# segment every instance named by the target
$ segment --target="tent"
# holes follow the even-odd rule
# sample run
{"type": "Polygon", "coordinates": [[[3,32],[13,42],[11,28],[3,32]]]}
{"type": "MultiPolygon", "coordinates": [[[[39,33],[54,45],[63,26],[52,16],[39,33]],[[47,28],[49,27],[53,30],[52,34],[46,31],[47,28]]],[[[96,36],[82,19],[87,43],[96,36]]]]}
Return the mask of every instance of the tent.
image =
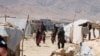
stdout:
{"type": "Polygon", "coordinates": [[[2,25],[5,24],[5,19],[4,18],[0,18],[0,27],[1,31],[0,29],[0,35],[3,36],[8,36],[8,42],[7,40],[8,44],[9,45],[7,45],[9,49],[12,49],[10,50],[15,51],[18,44],[19,44],[22,37],[22,29],[26,29],[26,33],[24,34],[28,35],[29,33],[30,28],[29,30],[30,26],[30,25],[31,24],[27,23],[27,19],[22,19],[12,18],[8,18],[7,17],[6,22],[12,23],[10,24],[14,25],[18,27],[10,27],[2,25]]]}
{"type": "Polygon", "coordinates": [[[15,51],[17,46],[20,42],[22,35],[22,31],[21,31],[18,29],[10,27],[4,26],[0,26],[1,31],[0,29],[0,35],[3,36],[7,36],[8,37],[7,40],[7,47],[13,51],[15,51]]]}
{"type": "Polygon", "coordinates": [[[92,34],[95,33],[95,36],[98,37],[100,36],[99,33],[99,29],[96,29],[100,27],[100,26],[95,23],[94,23],[91,21],[84,19],[80,19],[78,20],[77,20],[67,25],[64,25],[64,27],[65,35],[66,39],[70,39],[71,38],[72,39],[72,43],[80,44],[83,40],[83,34],[84,32],[87,36],[88,38],[89,36],[89,31],[91,34],[91,38],[94,39],[94,34],[92,34]],[[87,26],[83,27],[85,23],[88,23],[92,25],[92,28],[96,28],[95,29],[93,33],[93,30],[94,29],[89,30],[89,27],[87,26]],[[94,24],[95,24],[95,25],[94,26],[94,24]],[[81,25],[82,25],[82,26],[81,27],[81,25]],[[84,29],[83,30],[83,28],[84,28],[84,29]]]}
{"type": "Polygon", "coordinates": [[[83,23],[88,22],[88,20],[82,19],[75,21],[69,24],[64,26],[65,36],[67,39],[72,38],[72,43],[80,44],[81,41],[82,43],[82,26],[78,26],[83,23]]]}
{"type": "MultiPolygon", "coordinates": [[[[6,22],[8,22],[16,26],[18,26],[18,29],[21,30],[26,28],[25,35],[27,36],[31,35],[31,28],[30,21],[27,22],[27,19],[23,19],[15,18],[6,18],[6,22]]],[[[5,18],[0,18],[0,23],[5,23],[5,18]]]]}

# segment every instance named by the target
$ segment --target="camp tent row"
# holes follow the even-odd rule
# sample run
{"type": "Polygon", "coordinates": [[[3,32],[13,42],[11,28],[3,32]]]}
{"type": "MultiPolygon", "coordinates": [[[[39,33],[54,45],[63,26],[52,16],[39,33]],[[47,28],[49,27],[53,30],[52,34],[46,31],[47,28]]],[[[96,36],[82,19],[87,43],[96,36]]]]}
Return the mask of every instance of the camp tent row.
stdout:
{"type": "Polygon", "coordinates": [[[92,21],[84,19],[81,19],[77,20],[67,25],[62,26],[64,27],[65,35],[66,39],[71,40],[72,43],[76,44],[80,44],[81,43],[80,47],[81,45],[80,49],[81,48],[78,54],[76,55],[79,56],[95,56],[94,52],[93,52],[92,48],[91,48],[84,42],[83,41],[84,33],[86,36],[85,37],[89,38],[89,33],[91,33],[90,37],[92,38],[90,39],[94,39],[94,36],[96,38],[100,37],[100,25],[92,22],[92,21]],[[91,27],[88,26],[92,25],[91,26],[91,27]],[[91,29],[90,30],[90,28],[91,28],[91,29]]]}
{"type": "Polygon", "coordinates": [[[28,35],[29,33],[30,24],[29,23],[27,23],[27,19],[8,18],[6,19],[6,23],[4,18],[0,18],[0,34],[1,36],[6,36],[6,37],[9,37],[7,38],[7,46],[12,51],[15,52],[17,47],[19,45],[22,38],[22,35],[23,35],[22,29],[25,29],[26,28],[26,32],[25,32],[25,35],[28,35]],[[7,26],[7,25],[12,24],[10,26],[12,25],[13,27],[9,27],[9,26],[7,26]],[[5,26],[6,25],[6,26],[5,26]]]}
{"type": "Polygon", "coordinates": [[[100,29],[100,25],[97,24],[92,22],[92,21],[84,19],[80,19],[78,20],[77,20],[67,25],[64,25],[64,27],[65,35],[66,39],[70,39],[72,43],[79,44],[82,42],[83,42],[83,34],[84,32],[87,36],[88,39],[89,35],[89,31],[91,33],[91,37],[90,35],[91,39],[94,39],[94,34],[95,32],[95,36],[96,38],[100,37],[100,31],[99,33],[100,29]],[[92,25],[92,26],[90,27],[95,28],[94,33],[92,28],[90,31],[88,25],[84,27],[85,26],[83,25],[88,23],[92,25]]]}

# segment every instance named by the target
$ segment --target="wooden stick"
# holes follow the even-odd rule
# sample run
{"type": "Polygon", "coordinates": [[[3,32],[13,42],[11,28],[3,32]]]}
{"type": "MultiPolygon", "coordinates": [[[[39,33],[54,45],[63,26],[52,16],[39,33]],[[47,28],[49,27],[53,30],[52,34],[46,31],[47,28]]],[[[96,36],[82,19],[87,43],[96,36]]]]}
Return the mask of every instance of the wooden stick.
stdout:
{"type": "Polygon", "coordinates": [[[26,29],[29,22],[28,23],[29,16],[28,14],[27,23],[25,29],[23,29],[23,33],[22,44],[22,56],[24,56],[23,53],[24,47],[23,49],[24,45],[24,41],[26,29]]]}
{"type": "Polygon", "coordinates": [[[6,14],[5,16],[5,24],[6,22],[6,14]]]}

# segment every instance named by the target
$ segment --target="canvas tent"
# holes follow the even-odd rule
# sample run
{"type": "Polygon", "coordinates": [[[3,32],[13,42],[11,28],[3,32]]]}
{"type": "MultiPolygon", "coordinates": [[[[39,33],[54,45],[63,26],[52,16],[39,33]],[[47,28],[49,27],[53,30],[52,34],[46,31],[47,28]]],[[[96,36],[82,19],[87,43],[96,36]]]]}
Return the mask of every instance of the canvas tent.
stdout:
{"type": "MultiPolygon", "coordinates": [[[[93,26],[95,23],[93,25],[92,21],[91,21],[84,19],[80,19],[78,20],[73,22],[65,26],[64,25],[65,37],[68,39],[70,39],[71,37],[72,43],[80,44],[83,40],[83,33],[86,33],[88,37],[90,35],[87,33],[91,32],[91,36],[91,38],[95,38],[93,37],[92,36],[95,34],[92,34],[95,32],[96,37],[99,37],[99,31],[100,30],[96,29],[95,30],[93,33],[93,29],[89,30],[89,27],[87,25],[84,30],[82,29],[85,27],[79,25],[86,23],[88,23],[89,22],[92,26],[93,27],[93,26]]],[[[96,28],[95,26],[97,25],[97,24],[94,26],[96,28]]],[[[99,25],[98,24],[98,28],[97,26],[98,29],[99,25]]]]}
{"type": "Polygon", "coordinates": [[[18,45],[20,41],[22,36],[22,32],[18,29],[4,26],[0,26],[0,29],[3,31],[0,31],[0,35],[3,36],[7,36],[8,37],[7,40],[7,47],[13,51],[15,51],[17,46],[18,45]]]}
{"type": "Polygon", "coordinates": [[[72,43],[80,44],[81,41],[82,43],[82,26],[78,26],[83,23],[88,22],[88,20],[82,19],[75,21],[65,26],[64,25],[65,37],[68,39],[72,38],[70,39],[72,39],[72,43]]]}
{"type": "MultiPolygon", "coordinates": [[[[15,51],[18,44],[19,44],[22,37],[22,29],[26,29],[24,28],[28,29],[29,28],[25,26],[29,24],[27,24],[27,19],[20,19],[12,18],[8,18],[7,17],[6,22],[8,22],[18,27],[16,28],[17,27],[13,28],[14,27],[1,26],[0,27],[1,31],[0,29],[0,35],[4,36],[8,36],[8,42],[7,40],[8,44],[8,48],[12,50],[13,51],[15,51]]],[[[1,25],[5,23],[5,19],[4,18],[0,18],[0,23],[1,25]]],[[[28,31],[28,30],[27,29],[27,31],[28,31]]]]}
{"type": "Polygon", "coordinates": [[[86,31],[82,29],[83,31],[82,30],[82,34],[83,32],[86,33],[87,36],[87,38],[90,37],[91,39],[98,38],[100,37],[100,31],[99,33],[100,29],[100,25],[96,23],[91,22],[87,22],[80,25],[81,26],[84,28],[88,28],[89,31],[90,35],[87,33],[85,32],[87,31],[86,29],[86,31]],[[91,29],[89,30],[89,29],[90,27],[91,29]],[[88,26],[90,25],[91,27],[88,26]]]}
{"type": "MultiPolygon", "coordinates": [[[[26,36],[31,35],[31,28],[30,21],[27,22],[27,19],[23,19],[15,18],[6,18],[6,22],[10,22],[12,24],[19,27],[17,28],[21,30],[26,28],[25,34],[26,36]],[[27,25],[27,26],[26,27],[26,25],[27,25]]],[[[5,18],[0,18],[0,23],[5,23],[5,18]]]]}

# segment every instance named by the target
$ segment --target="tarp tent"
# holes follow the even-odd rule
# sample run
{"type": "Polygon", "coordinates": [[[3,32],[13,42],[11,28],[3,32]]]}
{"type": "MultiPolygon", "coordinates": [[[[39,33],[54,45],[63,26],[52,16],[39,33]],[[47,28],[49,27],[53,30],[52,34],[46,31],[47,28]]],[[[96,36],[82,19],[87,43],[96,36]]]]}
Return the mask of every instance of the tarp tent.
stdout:
{"type": "Polygon", "coordinates": [[[22,31],[21,31],[18,29],[10,27],[4,26],[0,26],[0,30],[1,28],[0,33],[1,36],[5,36],[8,37],[7,40],[7,47],[13,51],[15,51],[17,46],[20,42],[22,35],[22,31]]]}
{"type": "Polygon", "coordinates": [[[72,38],[72,42],[77,44],[81,44],[79,43],[82,42],[82,37],[83,39],[82,32],[82,26],[79,26],[80,24],[88,22],[90,20],[81,19],[76,21],[75,21],[65,26],[64,25],[65,37],[68,38],[72,38]]]}
{"type": "MultiPolygon", "coordinates": [[[[96,23],[93,24],[93,22],[85,19],[79,19],[80,20],[75,21],[65,26],[64,26],[65,35],[67,39],[69,37],[69,38],[72,38],[72,43],[76,43],[76,44],[79,44],[80,42],[82,42],[83,39],[83,32],[87,34],[87,37],[89,37],[89,34],[88,33],[91,32],[91,38],[94,39],[93,28],[99,28],[99,25],[96,24],[96,23]],[[89,27],[87,27],[83,30],[83,26],[80,26],[81,24],[88,23],[89,22],[92,26],[93,27],[91,30],[89,30],[89,27]],[[94,25],[95,24],[95,25],[94,25]]],[[[94,32],[96,37],[99,37],[100,35],[99,35],[99,30],[98,29],[95,29],[95,30],[94,32]]]]}
{"type": "Polygon", "coordinates": [[[0,26],[0,35],[3,36],[8,36],[7,32],[6,31],[4,26],[0,26]]]}
{"type": "MultiPolygon", "coordinates": [[[[12,24],[19,27],[17,28],[21,30],[26,28],[25,34],[26,36],[31,35],[31,27],[30,22],[31,21],[27,22],[27,19],[23,19],[15,18],[6,18],[6,22],[10,22],[12,24]]],[[[5,18],[0,18],[0,23],[5,23],[5,18]]]]}
{"type": "MultiPolygon", "coordinates": [[[[27,29],[30,27],[26,25],[28,25],[27,20],[28,19],[21,19],[11,18],[7,18],[6,21],[7,22],[11,23],[13,25],[18,26],[18,28],[9,27],[5,26],[0,26],[1,31],[0,29],[0,35],[3,36],[8,36],[8,41],[7,39],[8,44],[8,48],[12,50],[13,51],[15,51],[18,44],[19,44],[22,37],[22,29],[25,29],[26,28],[26,34],[28,30],[27,29]]],[[[0,24],[5,23],[5,19],[4,18],[0,18],[0,24]]]]}

